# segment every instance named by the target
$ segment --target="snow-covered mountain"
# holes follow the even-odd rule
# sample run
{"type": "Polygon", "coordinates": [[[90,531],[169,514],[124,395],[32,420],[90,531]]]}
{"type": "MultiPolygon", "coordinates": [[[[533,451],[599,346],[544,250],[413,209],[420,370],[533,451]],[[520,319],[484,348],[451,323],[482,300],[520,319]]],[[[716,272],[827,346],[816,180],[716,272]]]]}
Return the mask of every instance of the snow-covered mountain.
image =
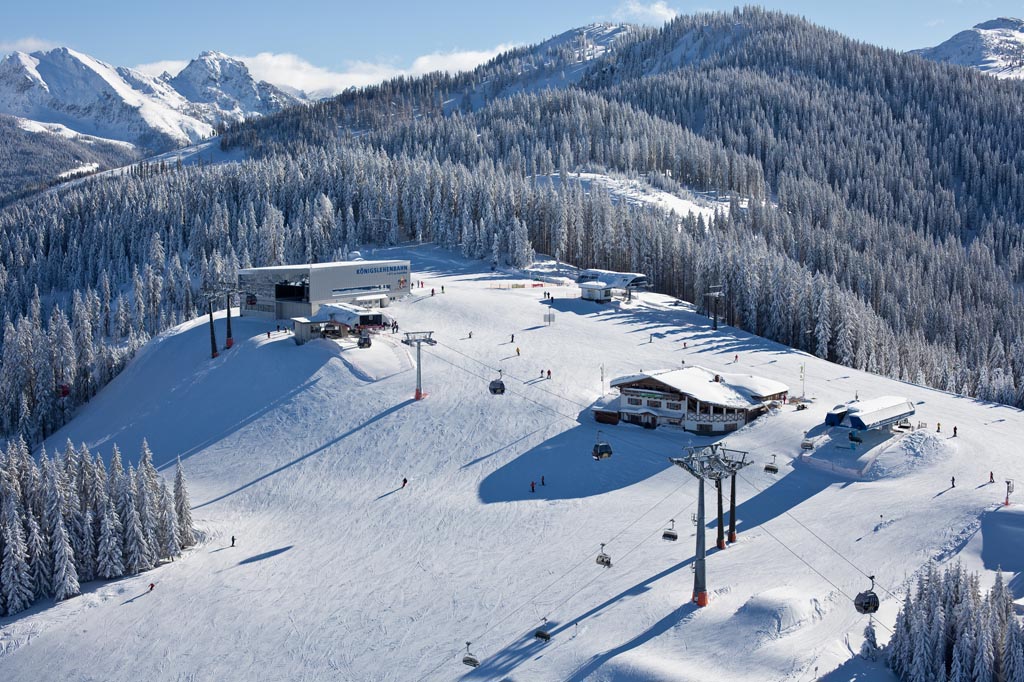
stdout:
{"type": "Polygon", "coordinates": [[[1000,78],[1024,78],[1024,19],[1003,17],[977,24],[972,28],[958,33],[946,41],[934,47],[911,51],[929,60],[972,67],[1000,78]]]}
{"type": "Polygon", "coordinates": [[[43,123],[59,124],[79,133],[128,142],[150,150],[161,150],[197,141],[213,134],[216,126],[224,121],[235,121],[276,111],[299,100],[265,83],[254,81],[244,64],[219,53],[205,52],[176,77],[153,77],[126,67],[116,67],[68,47],[30,53],[14,52],[0,61],[0,112],[43,123]]]}
{"type": "Polygon", "coordinates": [[[266,82],[255,80],[244,63],[225,54],[213,51],[205,51],[187,65],[178,75],[171,78],[165,73],[163,77],[176,91],[191,102],[207,121],[227,120],[232,121],[242,120],[256,114],[263,115],[276,112],[285,107],[298,103],[300,99],[266,82]]]}

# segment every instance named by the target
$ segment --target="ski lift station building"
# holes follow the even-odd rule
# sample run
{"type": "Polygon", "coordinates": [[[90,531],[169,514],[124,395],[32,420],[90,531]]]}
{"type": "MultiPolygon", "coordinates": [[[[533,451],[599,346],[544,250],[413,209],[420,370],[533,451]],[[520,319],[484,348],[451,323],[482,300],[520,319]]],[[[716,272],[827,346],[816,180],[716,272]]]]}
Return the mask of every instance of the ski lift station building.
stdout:
{"type": "Polygon", "coordinates": [[[826,426],[839,426],[858,431],[865,431],[879,429],[894,425],[908,419],[916,413],[914,404],[906,398],[894,396],[883,396],[862,401],[857,400],[836,406],[826,414],[826,426]]]}
{"type": "Polygon", "coordinates": [[[580,272],[577,277],[577,281],[581,286],[585,283],[594,282],[599,282],[609,289],[623,290],[649,287],[650,283],[646,275],[639,273],[626,273],[595,269],[588,269],[580,272]]]}
{"type": "Polygon", "coordinates": [[[717,373],[698,366],[690,366],[685,368],[634,374],[613,379],[610,386],[619,390],[619,396],[599,403],[592,408],[597,422],[616,423],[621,420],[651,428],[664,424],[679,426],[688,431],[704,434],[731,432],[751,421],[764,412],[771,401],[786,401],[789,388],[780,382],[750,375],[717,373]]]}
{"type": "Polygon", "coordinates": [[[321,306],[343,303],[367,307],[385,307],[392,301],[410,293],[410,260],[358,260],[309,264],[275,266],[243,269],[238,271],[238,286],[242,296],[241,315],[271,319],[313,318],[321,306]]]}
{"type": "Polygon", "coordinates": [[[579,287],[581,291],[581,298],[584,300],[589,300],[601,303],[612,301],[612,288],[603,281],[588,281],[579,283],[579,287]]]}

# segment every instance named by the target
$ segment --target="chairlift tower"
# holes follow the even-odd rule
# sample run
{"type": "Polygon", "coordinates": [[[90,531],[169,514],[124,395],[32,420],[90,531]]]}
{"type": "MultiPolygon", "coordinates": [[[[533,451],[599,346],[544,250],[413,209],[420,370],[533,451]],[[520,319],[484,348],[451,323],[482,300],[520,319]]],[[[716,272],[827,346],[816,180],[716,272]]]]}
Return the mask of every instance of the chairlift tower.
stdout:
{"type": "Polygon", "coordinates": [[[209,317],[211,345],[211,358],[215,358],[219,355],[215,336],[213,312],[214,302],[222,296],[226,297],[226,344],[225,349],[233,348],[233,341],[230,310],[233,295],[239,291],[235,285],[224,281],[219,281],[204,288],[200,293],[202,297],[206,299],[209,317]]]}
{"type": "Polygon", "coordinates": [[[708,309],[712,307],[711,301],[713,301],[713,329],[718,330],[718,302],[724,295],[722,291],[722,285],[708,285],[708,292],[704,294],[705,298],[711,299],[708,303],[708,309]]]}
{"type": "MultiPolygon", "coordinates": [[[[696,518],[696,548],[694,566],[694,585],[692,599],[700,608],[708,605],[708,597],[706,575],[705,513],[704,483],[705,479],[714,481],[718,490],[718,548],[724,548],[721,479],[727,476],[733,477],[733,487],[731,517],[735,519],[735,474],[750,463],[746,461],[747,453],[722,447],[720,443],[703,447],[687,446],[687,456],[680,458],[668,458],[671,463],[684,469],[698,480],[698,498],[696,518]]],[[[734,521],[730,533],[730,539],[735,537],[734,521]]]]}
{"type": "Polygon", "coordinates": [[[421,346],[425,343],[432,346],[437,344],[436,340],[432,338],[433,331],[425,331],[421,332],[405,332],[406,338],[402,340],[402,343],[411,346],[415,345],[417,350],[416,365],[416,381],[415,400],[421,400],[425,395],[422,390],[421,371],[421,346]]]}

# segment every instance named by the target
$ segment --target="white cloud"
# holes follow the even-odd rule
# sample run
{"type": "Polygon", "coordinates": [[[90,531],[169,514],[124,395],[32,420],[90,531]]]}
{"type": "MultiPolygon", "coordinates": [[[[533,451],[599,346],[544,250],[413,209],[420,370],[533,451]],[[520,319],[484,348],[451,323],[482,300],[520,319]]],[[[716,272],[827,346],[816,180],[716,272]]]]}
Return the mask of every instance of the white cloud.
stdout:
{"type": "Polygon", "coordinates": [[[30,36],[10,41],[0,41],[0,53],[4,54],[16,51],[29,52],[52,49],[60,45],[51,41],[30,36]]]}
{"type": "Polygon", "coordinates": [[[166,71],[173,76],[179,72],[188,64],[188,60],[164,60],[138,65],[134,69],[150,76],[158,76],[166,71]]]}
{"type": "Polygon", "coordinates": [[[679,14],[676,10],[668,6],[664,0],[657,0],[649,4],[644,4],[636,0],[627,0],[615,10],[614,15],[617,20],[660,25],[670,21],[679,14]]]}
{"type": "Polygon", "coordinates": [[[435,71],[446,71],[452,73],[474,69],[478,65],[486,62],[498,55],[513,48],[515,44],[501,44],[491,50],[477,51],[457,51],[445,53],[433,53],[416,58],[413,62],[411,68],[408,72],[412,75],[419,75],[435,71]]]}
{"type": "MultiPolygon", "coordinates": [[[[400,75],[415,76],[435,71],[455,72],[468,70],[515,46],[510,44],[502,44],[488,50],[473,50],[429,53],[416,58],[406,67],[387,62],[350,61],[340,70],[332,70],[312,64],[296,54],[263,52],[251,56],[234,56],[246,64],[254,77],[284,88],[301,90],[312,96],[319,97],[334,95],[350,87],[359,87],[374,84],[400,75]]],[[[166,70],[173,75],[180,71],[188,62],[184,60],[165,60],[136,66],[137,70],[155,76],[166,70]]]]}

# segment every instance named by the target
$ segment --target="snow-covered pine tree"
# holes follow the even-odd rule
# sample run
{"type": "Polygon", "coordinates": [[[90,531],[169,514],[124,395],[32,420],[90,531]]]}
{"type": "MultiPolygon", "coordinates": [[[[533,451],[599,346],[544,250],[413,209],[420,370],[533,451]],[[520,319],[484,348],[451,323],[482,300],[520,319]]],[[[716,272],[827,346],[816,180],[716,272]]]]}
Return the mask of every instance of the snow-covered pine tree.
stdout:
{"type": "Polygon", "coordinates": [[[121,500],[118,510],[123,513],[122,523],[124,536],[124,568],[126,574],[135,574],[153,568],[153,560],[149,544],[144,532],[135,504],[136,498],[134,482],[136,477],[133,467],[129,464],[129,471],[121,491],[121,500]]]}
{"type": "Polygon", "coordinates": [[[1008,623],[1003,652],[1003,682],[1024,682],[1024,631],[1016,618],[1011,618],[1008,623]]]}
{"type": "Polygon", "coordinates": [[[991,605],[986,599],[982,604],[978,619],[977,634],[973,673],[974,679],[980,682],[992,682],[995,676],[994,659],[994,646],[992,634],[989,624],[991,617],[991,605]]]}
{"type": "Polygon", "coordinates": [[[184,471],[179,456],[177,460],[174,487],[174,495],[179,547],[184,548],[195,544],[195,538],[191,513],[191,508],[184,471]]]}
{"type": "Polygon", "coordinates": [[[97,561],[97,572],[100,578],[111,579],[124,575],[124,567],[122,557],[122,540],[119,533],[119,524],[116,519],[116,512],[113,505],[109,503],[102,519],[97,561]]]}
{"type": "Polygon", "coordinates": [[[0,496],[3,500],[3,515],[0,521],[0,534],[2,549],[0,553],[0,594],[7,615],[16,614],[28,607],[34,598],[31,570],[27,558],[27,549],[22,528],[19,499],[14,490],[8,486],[1,486],[0,496]]]}
{"type": "Polygon", "coordinates": [[[50,552],[52,563],[51,592],[57,602],[78,595],[80,590],[73,552],[65,525],[62,509],[62,494],[59,488],[57,465],[51,460],[46,463],[46,519],[50,540],[50,552]]]}
{"type": "Polygon", "coordinates": [[[873,661],[877,660],[880,650],[877,639],[873,618],[869,618],[868,624],[864,628],[864,641],[861,647],[860,654],[862,658],[873,661]]]}
{"type": "Polygon", "coordinates": [[[909,670],[913,652],[910,643],[910,615],[913,611],[913,602],[911,592],[908,590],[896,619],[893,635],[887,648],[888,665],[900,679],[904,679],[909,670]]]}
{"type": "Polygon", "coordinates": [[[26,525],[28,529],[26,544],[32,582],[33,594],[35,599],[43,598],[51,594],[50,578],[52,574],[52,563],[47,541],[34,512],[28,514],[26,525]]]}
{"type": "Polygon", "coordinates": [[[165,482],[161,479],[158,532],[158,549],[156,554],[171,560],[181,554],[181,548],[178,538],[177,518],[174,500],[167,487],[165,482]]]}

